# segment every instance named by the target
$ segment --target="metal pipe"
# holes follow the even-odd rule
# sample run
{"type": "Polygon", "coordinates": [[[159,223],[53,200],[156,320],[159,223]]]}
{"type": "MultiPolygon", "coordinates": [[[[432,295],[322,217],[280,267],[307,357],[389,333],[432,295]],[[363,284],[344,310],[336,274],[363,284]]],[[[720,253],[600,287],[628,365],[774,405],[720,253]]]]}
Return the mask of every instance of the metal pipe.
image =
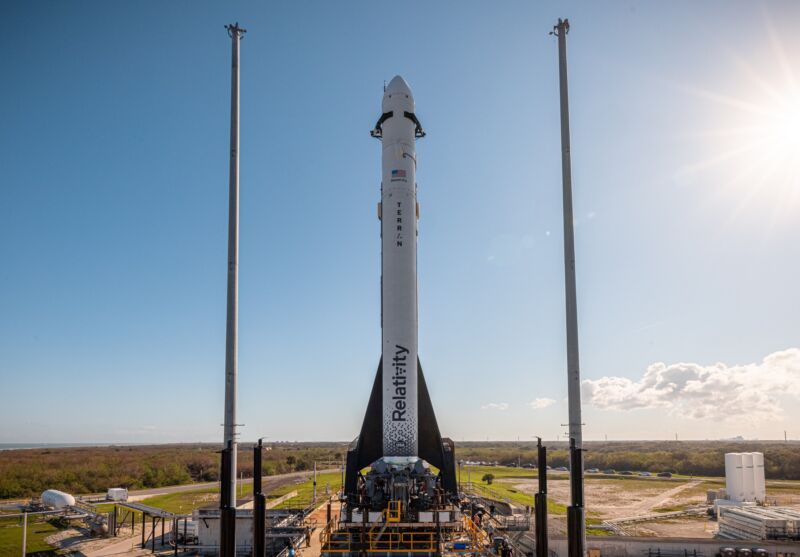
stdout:
{"type": "MultiPolygon", "coordinates": [[[[225,501],[231,501],[231,491],[235,490],[235,486],[229,482],[221,481],[221,487],[220,528],[220,557],[235,557],[236,515],[236,509],[225,501]]],[[[232,450],[232,443],[228,442],[227,446],[222,452],[222,478],[227,477],[230,473],[231,460],[229,454],[232,450]]]]}
{"type": "Polygon", "coordinates": [[[567,509],[568,529],[568,553],[569,557],[582,557],[584,553],[585,541],[584,505],[583,496],[583,475],[582,450],[577,448],[574,438],[570,442],[570,462],[572,471],[570,475],[571,491],[577,498],[572,500],[572,505],[567,509]]]}
{"type": "Polygon", "coordinates": [[[538,437],[537,447],[538,487],[538,493],[535,494],[535,535],[536,557],[548,557],[547,498],[547,468],[546,447],[542,445],[542,440],[538,437]]]}
{"type": "Polygon", "coordinates": [[[223,482],[229,482],[232,488],[229,492],[229,500],[224,502],[235,508],[235,487],[237,466],[236,421],[237,397],[238,347],[238,262],[239,240],[239,54],[241,37],[246,31],[236,24],[225,26],[232,41],[231,108],[230,141],[228,256],[226,334],[225,381],[224,445],[232,444],[230,456],[229,476],[221,478],[223,482]]]}
{"type": "Polygon", "coordinates": [[[22,544],[22,557],[26,557],[27,549],[27,513],[24,513],[23,520],[22,544]]]}
{"type": "Polygon", "coordinates": [[[253,557],[264,557],[265,553],[265,510],[266,498],[262,490],[262,462],[263,450],[262,439],[258,439],[258,443],[254,448],[254,500],[253,553],[253,557]]]}

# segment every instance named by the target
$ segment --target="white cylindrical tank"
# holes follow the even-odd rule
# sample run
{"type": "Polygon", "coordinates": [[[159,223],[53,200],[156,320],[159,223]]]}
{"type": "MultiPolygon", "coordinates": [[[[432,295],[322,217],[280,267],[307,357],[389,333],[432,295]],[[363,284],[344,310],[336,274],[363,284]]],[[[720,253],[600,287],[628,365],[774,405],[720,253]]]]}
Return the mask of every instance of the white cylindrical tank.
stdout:
{"type": "Polygon", "coordinates": [[[766,498],[765,475],[764,454],[759,452],[753,452],[753,459],[754,485],[754,499],[759,502],[764,502],[766,498]]]}
{"type": "Polygon", "coordinates": [[[70,494],[60,491],[50,489],[43,492],[41,496],[41,501],[44,506],[56,509],[62,509],[66,507],[75,505],[75,498],[70,494]]]}
{"type": "Polygon", "coordinates": [[[742,501],[755,501],[755,492],[753,458],[753,453],[741,453],[742,463],[742,488],[743,496],[742,501]]]}
{"type": "Polygon", "coordinates": [[[739,502],[743,500],[744,495],[743,490],[742,465],[742,455],[739,453],[725,453],[726,492],[728,500],[739,502]]]}

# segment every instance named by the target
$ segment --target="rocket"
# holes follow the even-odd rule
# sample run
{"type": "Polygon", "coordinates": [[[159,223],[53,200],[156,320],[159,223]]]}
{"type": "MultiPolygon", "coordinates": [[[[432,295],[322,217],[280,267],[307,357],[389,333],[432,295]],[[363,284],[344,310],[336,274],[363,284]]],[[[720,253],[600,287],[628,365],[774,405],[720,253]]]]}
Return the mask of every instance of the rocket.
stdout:
{"type": "Polygon", "coordinates": [[[417,248],[417,225],[419,215],[417,197],[415,139],[425,135],[415,115],[415,103],[410,88],[401,76],[396,76],[386,87],[382,101],[382,115],[371,135],[382,139],[382,176],[379,215],[381,222],[381,264],[383,404],[383,456],[416,456],[418,451],[418,423],[416,362],[418,357],[417,248]]]}
{"type": "Polygon", "coordinates": [[[416,140],[426,135],[416,115],[415,101],[409,86],[401,76],[395,76],[385,88],[381,105],[381,114],[370,136],[381,140],[381,196],[378,208],[381,236],[381,320],[382,336],[381,357],[360,434],[348,449],[345,479],[345,494],[355,494],[360,470],[382,458],[410,462],[421,458],[440,470],[444,491],[455,494],[457,490],[453,441],[441,437],[418,357],[417,245],[419,212],[416,177],[417,165],[416,140]]]}

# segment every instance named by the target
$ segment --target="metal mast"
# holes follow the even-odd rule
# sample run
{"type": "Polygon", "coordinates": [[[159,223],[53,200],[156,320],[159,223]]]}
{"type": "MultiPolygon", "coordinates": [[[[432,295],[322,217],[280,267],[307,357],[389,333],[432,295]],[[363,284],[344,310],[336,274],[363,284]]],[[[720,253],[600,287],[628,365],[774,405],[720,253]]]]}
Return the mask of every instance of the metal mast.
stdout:
{"type": "Polygon", "coordinates": [[[227,469],[228,477],[222,477],[222,482],[230,484],[230,489],[223,489],[222,493],[228,494],[228,501],[221,500],[221,504],[236,508],[237,443],[236,436],[237,378],[238,366],[238,277],[239,225],[239,62],[240,40],[245,31],[236,24],[225,26],[232,41],[231,109],[230,148],[228,257],[226,335],[225,380],[224,445],[228,452],[223,452],[223,458],[229,458],[227,469]]]}
{"type": "Polygon", "coordinates": [[[574,235],[572,196],[569,118],[566,47],[566,36],[569,30],[569,21],[560,19],[552,32],[558,37],[561,131],[563,210],[567,351],[569,420],[571,505],[568,511],[569,557],[582,557],[584,550],[585,525],[583,503],[582,425],[581,414],[579,349],[578,336],[574,235]]]}

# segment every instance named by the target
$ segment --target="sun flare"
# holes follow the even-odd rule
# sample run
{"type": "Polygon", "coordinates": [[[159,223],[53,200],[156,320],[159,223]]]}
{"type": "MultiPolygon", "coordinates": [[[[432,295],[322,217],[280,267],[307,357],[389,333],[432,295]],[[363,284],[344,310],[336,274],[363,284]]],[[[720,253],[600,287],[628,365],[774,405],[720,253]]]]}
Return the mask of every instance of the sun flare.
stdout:
{"type": "Polygon", "coordinates": [[[678,174],[687,183],[703,185],[734,204],[732,218],[746,212],[760,215],[764,211],[768,212],[771,225],[787,221],[800,211],[800,88],[783,49],[773,37],[773,60],[777,62],[778,71],[769,71],[761,64],[758,70],[741,59],[735,59],[740,72],[725,93],[689,88],[692,95],[708,102],[707,121],[700,124],[702,130],[692,135],[697,139],[698,160],[683,167],[678,174]]]}

